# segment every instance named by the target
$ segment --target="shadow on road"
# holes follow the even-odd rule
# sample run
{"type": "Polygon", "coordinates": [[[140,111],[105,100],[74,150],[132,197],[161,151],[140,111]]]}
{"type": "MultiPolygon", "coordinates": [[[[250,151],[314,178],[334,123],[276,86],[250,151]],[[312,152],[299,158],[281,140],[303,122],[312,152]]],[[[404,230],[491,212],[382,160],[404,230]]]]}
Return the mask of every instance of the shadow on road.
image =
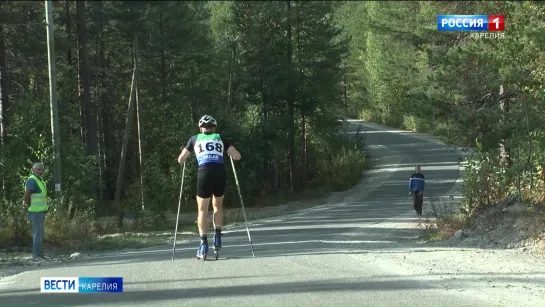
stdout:
{"type": "MultiPolygon", "coordinates": [[[[38,293],[39,289],[31,289],[24,291],[8,291],[2,297],[2,306],[49,306],[118,305],[123,304],[128,305],[148,303],[156,304],[160,302],[177,300],[227,298],[237,296],[265,296],[283,294],[319,293],[324,295],[328,293],[341,295],[348,292],[353,293],[354,291],[366,293],[425,289],[430,290],[441,287],[441,283],[447,284],[449,280],[438,281],[432,279],[433,275],[420,275],[413,278],[401,278],[397,276],[377,276],[371,281],[351,278],[339,279],[326,279],[319,281],[310,281],[274,283],[221,286],[199,287],[191,287],[191,283],[201,279],[160,280],[152,284],[126,283],[123,288],[128,288],[124,293],[102,294],[46,294],[38,293]],[[163,289],[154,289],[157,287],[163,287],[163,289]],[[142,285],[147,289],[141,289],[142,285]]],[[[512,283],[525,282],[544,283],[544,278],[528,279],[528,275],[524,278],[515,276],[504,278],[492,275],[483,276],[479,273],[474,276],[465,276],[449,286],[450,290],[459,289],[466,289],[474,282],[485,281],[492,278],[496,281],[503,281],[512,283]]],[[[243,278],[252,276],[238,276],[237,278],[243,278]]]]}
{"type": "Polygon", "coordinates": [[[150,302],[157,302],[180,299],[202,298],[206,299],[246,295],[263,295],[296,293],[365,291],[395,291],[407,289],[421,288],[420,282],[413,280],[367,281],[354,280],[356,281],[338,280],[325,280],[318,282],[309,281],[305,282],[291,282],[262,285],[244,285],[202,288],[195,289],[180,285],[176,288],[159,290],[133,290],[122,293],[109,294],[106,299],[105,294],[53,294],[27,293],[23,296],[12,296],[8,295],[2,296],[2,306],[29,306],[28,302],[36,302],[35,306],[73,306],[90,305],[106,303],[110,305],[150,302]]]}

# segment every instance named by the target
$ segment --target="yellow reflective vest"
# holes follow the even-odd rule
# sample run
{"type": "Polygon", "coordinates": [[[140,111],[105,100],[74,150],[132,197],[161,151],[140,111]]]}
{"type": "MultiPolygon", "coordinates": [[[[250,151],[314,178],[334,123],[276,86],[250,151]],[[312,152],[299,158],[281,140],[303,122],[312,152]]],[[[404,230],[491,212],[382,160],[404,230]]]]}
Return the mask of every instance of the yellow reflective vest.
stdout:
{"type": "Polygon", "coordinates": [[[48,210],[47,197],[47,192],[45,183],[40,179],[34,175],[30,175],[30,176],[27,181],[31,179],[34,179],[41,191],[40,193],[35,193],[31,194],[31,203],[28,209],[29,212],[41,212],[46,211],[48,210]]]}

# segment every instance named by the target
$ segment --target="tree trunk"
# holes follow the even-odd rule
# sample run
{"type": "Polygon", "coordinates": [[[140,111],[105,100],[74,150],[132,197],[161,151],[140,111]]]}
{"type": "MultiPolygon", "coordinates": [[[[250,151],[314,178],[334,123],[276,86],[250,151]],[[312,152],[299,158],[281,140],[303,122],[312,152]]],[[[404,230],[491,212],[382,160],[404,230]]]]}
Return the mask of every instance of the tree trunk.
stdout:
{"type": "Polygon", "coordinates": [[[292,191],[298,191],[297,178],[295,147],[295,132],[294,105],[295,95],[294,86],[292,81],[292,35],[291,12],[291,1],[286,1],[287,9],[287,48],[288,72],[287,96],[288,110],[288,146],[290,165],[290,182],[292,191]]]}
{"type": "Polygon", "coordinates": [[[117,176],[115,196],[114,201],[114,205],[118,215],[118,228],[123,228],[123,209],[120,204],[120,200],[123,181],[123,176],[125,168],[126,158],[128,149],[128,145],[130,137],[131,126],[133,123],[133,116],[134,102],[135,82],[136,66],[133,70],[130,95],[125,128],[122,147],[121,157],[119,163],[119,167],[117,176]]]}
{"type": "MultiPolygon", "coordinates": [[[[508,140],[506,134],[505,129],[502,129],[502,138],[500,142],[500,152],[502,163],[508,169],[511,165],[510,149],[508,144],[508,140]]],[[[505,124],[508,119],[510,106],[509,103],[509,98],[500,101],[500,107],[502,111],[502,120],[505,124]]],[[[503,85],[500,85],[499,96],[501,97],[504,93],[504,89],[503,85]]]]}
{"type": "MultiPolygon", "coordinates": [[[[103,198],[110,200],[114,198],[113,184],[115,176],[114,160],[110,154],[117,145],[113,134],[114,128],[112,114],[114,113],[112,105],[109,101],[109,97],[114,97],[112,83],[108,82],[107,73],[111,69],[110,64],[106,56],[106,45],[104,37],[102,33],[99,39],[100,51],[99,58],[101,59],[100,70],[100,82],[102,90],[100,94],[100,98],[97,102],[98,109],[97,109],[100,119],[99,125],[101,132],[99,141],[103,149],[101,155],[103,174],[102,182],[103,198]]],[[[103,12],[104,8],[104,1],[99,1],[100,11],[103,12]]],[[[100,21],[100,27],[103,31],[105,25],[103,21],[100,21]]]]}
{"type": "MultiPolygon", "coordinates": [[[[533,145],[531,132],[530,130],[528,108],[527,100],[527,96],[524,96],[524,102],[525,118],[527,130],[528,140],[528,146],[529,150],[528,155],[528,165],[533,166],[533,158],[532,160],[533,152],[533,145]]],[[[530,190],[533,190],[533,186],[534,184],[533,180],[534,178],[533,174],[531,174],[530,179],[530,190]]]]}
{"type": "MultiPolygon", "coordinates": [[[[85,9],[86,1],[76,1],[77,21],[78,41],[79,73],[81,83],[80,84],[80,98],[84,106],[85,114],[85,135],[86,153],[91,156],[97,156],[97,129],[96,120],[93,116],[93,109],[90,88],[89,61],[87,42],[87,34],[85,18],[85,9]]],[[[89,195],[96,200],[96,170],[91,172],[91,181],[89,187],[89,195]]]]}
{"type": "Polygon", "coordinates": [[[272,176],[271,165],[271,157],[270,153],[272,148],[270,138],[268,131],[268,113],[267,96],[265,92],[265,85],[263,67],[263,61],[260,64],[259,76],[260,80],[260,90],[262,106],[262,135],[264,136],[266,147],[264,151],[263,164],[263,168],[265,176],[265,181],[264,183],[266,191],[273,185],[274,179],[272,176]]]}
{"type": "Polygon", "coordinates": [[[228,76],[229,78],[228,83],[228,87],[227,106],[228,114],[231,115],[232,110],[233,106],[232,105],[232,83],[233,67],[232,69],[234,58],[234,50],[232,50],[228,65],[228,76]]]}
{"type": "Polygon", "coordinates": [[[166,107],[167,102],[166,81],[166,57],[165,52],[164,41],[165,37],[164,36],[163,13],[163,9],[162,2],[159,6],[159,20],[160,38],[160,42],[161,64],[161,87],[162,91],[161,98],[163,103],[163,107],[166,107]]]}
{"type": "Polygon", "coordinates": [[[145,211],[145,205],[144,176],[144,155],[143,150],[144,146],[143,127],[142,113],[140,103],[138,86],[139,74],[139,61],[138,42],[136,34],[134,37],[134,54],[136,75],[135,78],[135,92],[136,114],[136,118],[138,137],[138,152],[139,168],[141,195],[141,209],[145,211]]]}
{"type": "Polygon", "coordinates": [[[238,94],[238,87],[240,83],[237,79],[237,70],[239,66],[240,62],[240,57],[239,59],[237,50],[238,52],[236,45],[234,45],[232,51],[232,65],[231,74],[232,78],[231,91],[231,101],[232,107],[234,110],[238,110],[238,104],[239,102],[237,98],[238,97],[237,92],[238,94]]]}
{"type": "Polygon", "coordinates": [[[344,104],[345,110],[348,110],[348,106],[349,107],[347,94],[348,90],[348,83],[347,74],[345,73],[343,77],[344,86],[343,87],[343,92],[344,104]]]}
{"type": "MultiPolygon", "coordinates": [[[[9,122],[9,111],[10,105],[9,101],[8,78],[8,72],[6,54],[6,48],[4,32],[4,28],[2,24],[0,24],[0,153],[5,154],[8,135],[7,134],[9,122]]],[[[9,188],[8,184],[8,180],[4,180],[3,177],[1,181],[2,190],[6,192],[9,188]]],[[[3,193],[1,194],[5,196],[7,194],[3,193]]]]}
{"type": "MultiPolygon", "coordinates": [[[[190,102],[191,116],[193,125],[196,126],[198,123],[199,118],[198,111],[198,104],[196,100],[196,97],[192,94],[194,90],[194,82],[193,84],[194,76],[194,68],[195,67],[191,66],[190,71],[190,76],[189,89],[190,93],[191,93],[189,98],[190,102]]],[[[189,64],[193,66],[193,63],[189,64]]]]}
{"type": "Polygon", "coordinates": [[[8,72],[6,54],[6,49],[4,28],[2,24],[0,24],[0,144],[5,145],[7,138],[7,132],[9,124],[9,114],[10,104],[9,100],[8,77],[8,72]]]}
{"type": "Polygon", "coordinates": [[[70,68],[73,65],[72,50],[71,42],[73,41],[72,36],[72,24],[70,12],[70,2],[69,0],[65,0],[65,10],[66,26],[65,30],[66,30],[67,39],[70,45],[67,49],[67,63],[70,68]]]}
{"type": "Polygon", "coordinates": [[[306,121],[306,117],[303,113],[302,116],[302,126],[301,124],[302,130],[302,160],[303,160],[301,164],[301,180],[302,188],[305,188],[307,183],[307,163],[308,165],[307,158],[307,138],[306,121]]]}
{"type": "MultiPolygon", "coordinates": [[[[97,67],[99,72],[95,80],[95,97],[97,110],[96,111],[97,141],[98,174],[99,177],[98,182],[98,196],[102,201],[104,198],[104,192],[106,168],[105,162],[106,152],[106,148],[104,140],[105,131],[103,118],[105,101],[105,90],[106,86],[104,81],[105,77],[104,71],[105,47],[103,36],[104,27],[104,23],[101,19],[98,23],[99,29],[98,46],[98,50],[96,55],[97,59],[97,67]]],[[[97,3],[99,10],[103,11],[103,1],[98,0],[97,3]]]]}
{"type": "MultiPolygon", "coordinates": [[[[307,183],[308,156],[307,145],[306,115],[305,113],[304,104],[305,100],[301,101],[302,105],[301,110],[302,123],[301,127],[302,131],[301,137],[302,139],[301,143],[302,151],[302,161],[300,169],[300,180],[301,188],[305,188],[307,183]]],[[[302,46],[300,36],[300,2],[295,6],[296,18],[296,34],[298,66],[299,86],[304,87],[303,81],[304,81],[303,69],[302,54],[302,46]]]]}
{"type": "MultiPolygon", "coordinates": [[[[106,82],[106,75],[104,71],[101,74],[101,83],[104,90],[101,97],[101,103],[102,107],[101,109],[102,141],[102,146],[104,149],[103,157],[104,179],[104,189],[108,199],[111,200],[114,194],[113,189],[113,181],[115,177],[115,171],[113,167],[115,159],[111,156],[112,148],[116,147],[114,143],[114,138],[112,134],[113,129],[111,117],[111,106],[108,102],[108,97],[113,97],[111,83],[106,82]]],[[[108,65],[104,69],[106,72],[110,66],[108,65]]]]}
{"type": "MultiPolygon", "coordinates": [[[[74,39],[72,15],[70,9],[70,0],[64,0],[64,28],[66,35],[66,67],[68,71],[67,73],[69,76],[73,76],[75,70],[77,73],[78,66],[78,62],[74,61],[73,44],[74,39]]],[[[71,112],[67,112],[68,104],[64,103],[59,105],[60,125],[63,127],[70,127],[70,129],[62,129],[61,138],[74,138],[78,133],[81,138],[82,137],[83,131],[82,123],[78,124],[74,124],[71,116],[71,112]]],[[[75,104],[76,103],[81,106],[81,102],[73,96],[74,91],[70,90],[64,99],[71,104],[75,104]]],[[[78,87],[79,78],[79,74],[76,81],[71,78],[66,78],[70,83],[68,87],[72,89],[78,87]]],[[[83,139],[81,139],[82,143],[83,139]]]]}

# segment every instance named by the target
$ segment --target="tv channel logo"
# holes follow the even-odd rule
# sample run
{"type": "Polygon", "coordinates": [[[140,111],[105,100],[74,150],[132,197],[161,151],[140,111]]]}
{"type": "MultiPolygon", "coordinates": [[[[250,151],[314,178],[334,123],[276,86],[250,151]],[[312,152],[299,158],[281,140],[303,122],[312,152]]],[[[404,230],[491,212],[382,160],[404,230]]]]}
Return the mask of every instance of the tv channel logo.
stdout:
{"type": "Polygon", "coordinates": [[[437,20],[437,29],[440,31],[486,31],[491,32],[504,31],[505,23],[504,15],[438,15],[437,20]]]}
{"type": "Polygon", "coordinates": [[[41,277],[40,284],[40,293],[100,293],[123,292],[123,277],[41,277]]]}
{"type": "Polygon", "coordinates": [[[40,286],[40,292],[45,293],[79,293],[79,279],[72,277],[41,277],[40,286]]]}

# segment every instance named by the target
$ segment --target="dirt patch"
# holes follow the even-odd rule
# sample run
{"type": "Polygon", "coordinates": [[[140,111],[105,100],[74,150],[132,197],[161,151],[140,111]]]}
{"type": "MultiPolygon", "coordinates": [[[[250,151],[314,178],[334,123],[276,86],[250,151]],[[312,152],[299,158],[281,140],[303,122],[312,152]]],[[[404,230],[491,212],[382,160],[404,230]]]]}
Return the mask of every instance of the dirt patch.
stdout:
{"type": "Polygon", "coordinates": [[[454,247],[467,247],[491,249],[522,249],[523,251],[545,255],[545,206],[529,207],[525,204],[511,200],[497,205],[481,209],[470,221],[459,214],[446,215],[436,221],[428,223],[428,229],[434,229],[433,233],[440,239],[447,239],[443,242],[454,247]]]}

